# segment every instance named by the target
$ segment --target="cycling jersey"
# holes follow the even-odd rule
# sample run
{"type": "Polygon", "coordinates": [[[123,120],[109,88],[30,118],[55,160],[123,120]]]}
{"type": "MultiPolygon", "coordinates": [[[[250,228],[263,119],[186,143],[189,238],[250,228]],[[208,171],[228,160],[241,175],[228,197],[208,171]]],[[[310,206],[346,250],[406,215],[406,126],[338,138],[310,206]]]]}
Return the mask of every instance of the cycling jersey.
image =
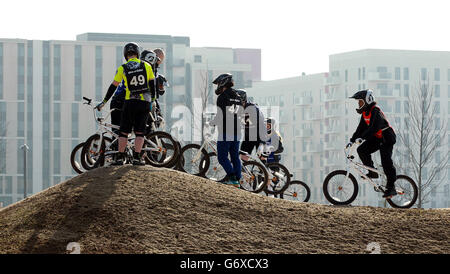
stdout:
{"type": "Polygon", "coordinates": [[[148,82],[155,79],[151,65],[136,58],[131,58],[124,64],[118,68],[115,76],[113,81],[120,82],[124,81],[125,89],[125,100],[135,99],[148,102],[152,101],[151,90],[150,86],[148,82]]]}

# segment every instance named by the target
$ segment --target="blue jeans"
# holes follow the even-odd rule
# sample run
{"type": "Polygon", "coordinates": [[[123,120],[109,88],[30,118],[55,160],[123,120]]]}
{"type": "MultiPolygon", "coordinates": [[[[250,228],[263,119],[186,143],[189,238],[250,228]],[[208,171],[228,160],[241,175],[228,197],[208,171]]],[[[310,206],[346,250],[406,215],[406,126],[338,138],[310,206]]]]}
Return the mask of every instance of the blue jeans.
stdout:
{"type": "Polygon", "coordinates": [[[218,156],[217,154],[219,164],[223,167],[226,172],[228,177],[235,175],[238,181],[241,177],[241,163],[239,155],[240,141],[217,141],[217,148],[218,156]],[[229,154],[231,161],[227,158],[229,154]]]}

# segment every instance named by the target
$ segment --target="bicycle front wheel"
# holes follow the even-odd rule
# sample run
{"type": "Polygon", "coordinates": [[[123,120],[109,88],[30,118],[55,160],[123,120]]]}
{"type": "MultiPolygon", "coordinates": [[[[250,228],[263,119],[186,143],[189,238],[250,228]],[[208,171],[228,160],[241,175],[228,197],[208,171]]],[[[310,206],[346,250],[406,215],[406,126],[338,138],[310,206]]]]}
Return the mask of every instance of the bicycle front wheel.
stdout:
{"type": "Polygon", "coordinates": [[[302,202],[308,202],[311,194],[310,189],[307,184],[301,181],[295,180],[291,181],[288,186],[284,191],[280,193],[280,198],[283,199],[302,202]]]}
{"type": "Polygon", "coordinates": [[[167,167],[172,165],[176,161],[179,156],[179,147],[177,143],[170,134],[165,132],[157,131],[153,132],[146,136],[143,149],[144,153],[144,159],[146,163],[155,167],[167,167]]]}
{"type": "Polygon", "coordinates": [[[242,189],[255,193],[258,193],[262,191],[266,188],[268,184],[269,178],[268,172],[264,165],[254,161],[247,161],[242,164],[242,176],[239,182],[242,189]]]}
{"type": "Polygon", "coordinates": [[[197,144],[188,144],[182,148],[180,159],[180,167],[181,171],[185,172],[192,175],[200,176],[204,176],[208,169],[210,165],[210,161],[208,153],[205,149],[201,149],[201,146],[197,144]]]}
{"type": "Polygon", "coordinates": [[[79,173],[77,174],[81,174],[84,172],[81,166],[81,164],[79,160],[81,159],[81,151],[84,145],[84,142],[79,144],[72,150],[70,157],[70,159],[71,165],[75,172],[79,173]]]}
{"type": "Polygon", "coordinates": [[[390,199],[387,199],[387,201],[392,207],[397,208],[408,208],[412,207],[415,203],[417,199],[418,195],[418,189],[413,179],[405,175],[398,175],[395,184],[395,188],[398,194],[394,196],[390,199]]]}
{"type": "Polygon", "coordinates": [[[288,169],[283,165],[279,163],[273,162],[275,163],[267,163],[266,166],[269,172],[272,176],[271,180],[269,180],[269,182],[268,187],[264,190],[268,194],[279,194],[283,192],[289,186],[291,175],[288,169]]]}
{"type": "MultiPolygon", "coordinates": [[[[218,161],[218,159],[216,153],[212,152],[208,154],[210,163],[209,162],[209,167],[204,175],[205,178],[218,182],[222,182],[225,180],[226,176],[227,175],[225,171],[218,161]]],[[[200,165],[203,167],[206,166],[206,161],[203,159],[200,165]]]]}
{"type": "Polygon", "coordinates": [[[350,173],[344,170],[337,170],[330,173],[325,179],[323,185],[323,191],[325,196],[328,201],[334,205],[346,205],[350,204],[355,200],[358,193],[358,185],[356,180],[354,176],[350,173]]]}

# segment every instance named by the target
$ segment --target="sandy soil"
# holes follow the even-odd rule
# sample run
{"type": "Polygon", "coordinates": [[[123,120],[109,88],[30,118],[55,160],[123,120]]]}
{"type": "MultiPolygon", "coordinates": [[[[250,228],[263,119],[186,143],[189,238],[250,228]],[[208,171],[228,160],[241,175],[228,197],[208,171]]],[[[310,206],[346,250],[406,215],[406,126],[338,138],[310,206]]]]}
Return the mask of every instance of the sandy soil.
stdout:
{"type": "Polygon", "coordinates": [[[265,197],[172,170],[147,167],[124,166],[102,168],[85,173],[1,210],[0,215],[0,253],[67,253],[68,242],[80,243],[81,253],[300,253],[367,253],[367,245],[372,242],[378,242],[382,253],[450,253],[450,210],[388,209],[368,207],[337,207],[307,203],[301,203],[265,197]]]}

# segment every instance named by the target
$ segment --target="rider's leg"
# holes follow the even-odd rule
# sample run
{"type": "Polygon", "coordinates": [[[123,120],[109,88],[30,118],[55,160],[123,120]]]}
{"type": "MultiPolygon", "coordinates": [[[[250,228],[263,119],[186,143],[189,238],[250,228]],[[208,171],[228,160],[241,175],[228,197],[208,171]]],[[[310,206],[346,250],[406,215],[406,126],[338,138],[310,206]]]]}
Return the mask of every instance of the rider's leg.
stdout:
{"type": "Polygon", "coordinates": [[[357,148],[357,152],[363,164],[369,167],[374,167],[373,160],[372,162],[371,154],[375,152],[380,149],[380,142],[374,138],[370,138],[363,143],[357,148]]]}
{"type": "MultiPolygon", "coordinates": [[[[377,139],[373,138],[370,138],[360,145],[357,149],[358,154],[363,164],[369,167],[370,167],[374,168],[374,164],[370,155],[380,149],[380,143],[377,139]]],[[[370,171],[366,174],[369,178],[375,178],[373,179],[379,178],[379,176],[376,172],[370,171]]]]}
{"type": "Polygon", "coordinates": [[[230,151],[230,156],[233,167],[233,174],[234,174],[237,181],[239,181],[241,177],[241,168],[242,170],[241,162],[239,158],[239,153],[240,141],[232,141],[231,143],[229,153],[230,151]]]}
{"type": "Polygon", "coordinates": [[[393,145],[387,144],[382,144],[380,150],[381,161],[383,168],[385,175],[386,173],[387,181],[387,186],[386,184],[387,189],[392,189],[394,188],[394,184],[396,180],[396,170],[393,163],[392,158],[393,145]]]}
{"type": "Polygon", "coordinates": [[[225,141],[217,141],[217,156],[219,164],[223,167],[227,175],[227,178],[230,178],[233,174],[233,167],[228,157],[230,145],[231,142],[225,141]]]}

